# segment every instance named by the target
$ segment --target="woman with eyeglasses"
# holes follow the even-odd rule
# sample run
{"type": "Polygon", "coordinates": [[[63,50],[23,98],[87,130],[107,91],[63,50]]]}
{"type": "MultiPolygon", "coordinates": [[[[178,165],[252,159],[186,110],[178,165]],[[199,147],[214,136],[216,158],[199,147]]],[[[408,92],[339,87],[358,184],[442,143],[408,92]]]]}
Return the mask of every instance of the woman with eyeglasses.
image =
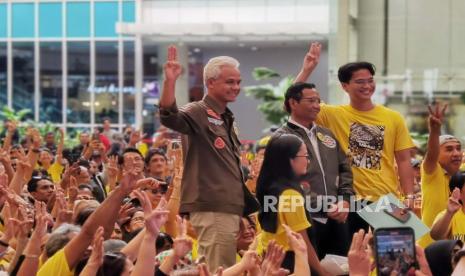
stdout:
{"type": "Polygon", "coordinates": [[[266,248],[270,241],[275,240],[278,245],[282,246],[286,253],[282,267],[292,272],[295,258],[294,252],[291,251],[283,224],[287,225],[294,231],[300,233],[303,237],[307,245],[308,254],[308,261],[313,272],[319,275],[330,275],[321,266],[314,249],[307,234],[307,228],[311,227],[310,218],[305,209],[305,204],[304,193],[299,182],[299,178],[307,173],[308,159],[308,155],[306,146],[300,138],[291,134],[285,134],[272,137],[265,150],[263,163],[257,181],[257,198],[261,206],[258,217],[262,230],[260,248],[266,248]]]}

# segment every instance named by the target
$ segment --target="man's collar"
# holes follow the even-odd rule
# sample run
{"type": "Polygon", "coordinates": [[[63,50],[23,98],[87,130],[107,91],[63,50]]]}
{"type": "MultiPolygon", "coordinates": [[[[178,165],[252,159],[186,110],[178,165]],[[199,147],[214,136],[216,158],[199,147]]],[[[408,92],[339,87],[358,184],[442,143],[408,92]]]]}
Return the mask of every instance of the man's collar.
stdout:
{"type": "Polygon", "coordinates": [[[220,115],[224,113],[229,111],[229,109],[228,108],[224,108],[224,109],[210,96],[207,94],[204,95],[203,101],[215,112],[220,115]]]}
{"type": "Polygon", "coordinates": [[[316,125],[314,122],[311,127],[311,128],[306,127],[298,123],[291,118],[288,119],[288,124],[290,124],[298,127],[303,129],[307,132],[311,132],[315,130],[316,129],[316,125]]]}

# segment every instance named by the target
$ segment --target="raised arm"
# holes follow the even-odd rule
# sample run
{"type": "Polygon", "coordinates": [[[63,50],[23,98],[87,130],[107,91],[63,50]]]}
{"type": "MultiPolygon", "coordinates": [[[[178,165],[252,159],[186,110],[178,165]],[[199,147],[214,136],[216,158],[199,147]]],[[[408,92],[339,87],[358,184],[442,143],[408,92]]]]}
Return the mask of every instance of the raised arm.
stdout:
{"type": "Polygon", "coordinates": [[[80,233],[67,244],[64,249],[64,252],[70,269],[73,269],[77,264],[92,241],[95,233],[99,226],[103,226],[105,230],[105,236],[108,237],[110,236],[117,218],[121,203],[126,196],[135,188],[137,180],[136,176],[129,172],[123,179],[120,184],[102,203],[91,215],[87,220],[83,226],[80,233]]]}
{"type": "Polygon", "coordinates": [[[429,113],[428,123],[429,127],[429,136],[427,146],[427,151],[423,163],[423,167],[426,173],[432,173],[435,168],[436,168],[439,156],[439,137],[441,134],[441,128],[445,113],[447,108],[447,104],[442,107],[438,103],[434,108],[428,105],[429,113]]]}
{"type": "Polygon", "coordinates": [[[47,213],[46,206],[43,202],[36,201],[35,204],[36,217],[35,224],[35,228],[27,245],[24,251],[25,258],[21,265],[17,275],[22,276],[32,275],[36,275],[39,267],[39,258],[41,254],[41,246],[42,240],[47,233],[47,228],[49,217],[47,213]]]}
{"type": "Polygon", "coordinates": [[[177,233],[177,227],[176,223],[179,210],[180,206],[181,186],[182,177],[183,173],[183,166],[182,149],[172,149],[170,144],[168,152],[170,153],[170,158],[174,159],[174,169],[173,180],[171,184],[172,190],[169,196],[167,207],[168,212],[169,210],[168,220],[165,226],[166,233],[175,238],[181,233],[177,233]]]}
{"type": "Polygon", "coordinates": [[[143,192],[135,191],[137,196],[139,199],[144,210],[145,218],[145,234],[138,254],[137,261],[131,276],[135,276],[154,275],[155,271],[155,262],[156,250],[154,244],[161,228],[167,220],[166,201],[162,199],[156,209],[152,211],[150,201],[147,194],[143,192]]]}
{"type": "Polygon", "coordinates": [[[7,130],[6,135],[4,139],[3,148],[5,151],[9,152],[10,149],[12,144],[13,137],[16,131],[17,126],[16,122],[12,121],[11,121],[7,123],[7,130]]]}
{"type": "Polygon", "coordinates": [[[8,177],[8,180],[12,180],[15,173],[14,169],[12,168],[11,163],[10,155],[9,151],[0,148],[0,164],[2,164],[4,168],[5,172],[8,177]]]}
{"type": "Polygon", "coordinates": [[[59,142],[57,147],[56,156],[55,162],[59,164],[63,163],[62,162],[63,155],[62,154],[64,146],[64,141],[65,137],[64,130],[61,128],[59,128],[60,137],[59,142]]]}
{"type": "Polygon", "coordinates": [[[12,179],[9,184],[9,188],[18,195],[21,195],[21,192],[23,188],[23,185],[29,181],[30,177],[26,179],[26,175],[30,174],[28,172],[32,170],[31,165],[27,157],[22,153],[21,153],[19,158],[18,159],[17,164],[16,171],[12,179]]]}
{"type": "Polygon", "coordinates": [[[167,61],[164,66],[164,77],[162,94],[159,103],[161,108],[170,108],[176,102],[175,95],[175,85],[177,78],[181,75],[182,69],[180,64],[177,59],[177,50],[175,46],[171,45],[168,49],[168,54],[167,61]]]}
{"type": "Polygon", "coordinates": [[[452,218],[457,211],[459,211],[462,206],[460,203],[460,189],[456,187],[449,198],[447,208],[444,214],[434,222],[430,234],[433,239],[438,240],[447,239],[449,236],[451,228],[451,224],[452,218]]]}
{"type": "Polygon", "coordinates": [[[306,82],[309,77],[312,73],[316,67],[318,65],[321,52],[321,44],[317,42],[313,42],[310,46],[308,51],[305,56],[302,65],[302,67],[295,80],[294,79],[294,83],[299,82],[306,82]]]}
{"type": "Polygon", "coordinates": [[[286,230],[286,234],[288,238],[290,246],[295,253],[294,274],[297,275],[311,275],[311,273],[308,261],[307,246],[303,236],[291,230],[288,226],[283,224],[283,226],[286,230]]]}

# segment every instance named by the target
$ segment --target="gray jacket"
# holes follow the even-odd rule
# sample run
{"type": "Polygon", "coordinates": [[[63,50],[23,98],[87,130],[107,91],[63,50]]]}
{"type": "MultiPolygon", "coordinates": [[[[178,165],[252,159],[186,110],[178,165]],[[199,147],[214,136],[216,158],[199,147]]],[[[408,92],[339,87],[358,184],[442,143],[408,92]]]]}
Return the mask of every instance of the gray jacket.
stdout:
{"type": "Polygon", "coordinates": [[[351,168],[347,157],[341,148],[334,135],[329,129],[316,125],[315,133],[317,134],[317,141],[324,175],[321,169],[309,138],[305,130],[294,124],[288,122],[279,128],[274,135],[285,134],[293,134],[299,137],[303,140],[307,147],[310,163],[305,180],[309,182],[310,186],[310,190],[306,190],[307,195],[311,195],[311,206],[315,207],[317,203],[316,200],[317,196],[342,196],[345,200],[349,201],[350,196],[354,195],[353,185],[353,177],[351,168]]]}

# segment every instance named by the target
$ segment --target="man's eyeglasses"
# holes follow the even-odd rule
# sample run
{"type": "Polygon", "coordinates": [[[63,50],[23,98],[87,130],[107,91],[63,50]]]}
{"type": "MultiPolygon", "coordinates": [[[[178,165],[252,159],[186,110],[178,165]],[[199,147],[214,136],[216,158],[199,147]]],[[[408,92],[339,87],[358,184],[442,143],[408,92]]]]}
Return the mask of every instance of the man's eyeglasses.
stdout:
{"type": "Polygon", "coordinates": [[[320,104],[321,103],[321,99],[319,98],[312,97],[308,97],[306,98],[301,98],[300,101],[306,101],[312,104],[316,103],[320,104]]]}

